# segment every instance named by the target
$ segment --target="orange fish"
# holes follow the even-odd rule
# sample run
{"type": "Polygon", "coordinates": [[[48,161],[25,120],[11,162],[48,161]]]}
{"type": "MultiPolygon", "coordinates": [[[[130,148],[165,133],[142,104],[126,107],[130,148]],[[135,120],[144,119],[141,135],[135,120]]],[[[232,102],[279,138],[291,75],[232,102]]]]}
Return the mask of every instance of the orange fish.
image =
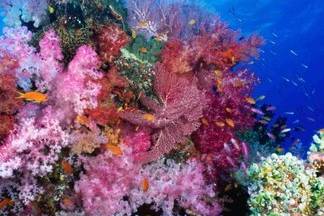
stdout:
{"type": "Polygon", "coordinates": [[[47,101],[48,99],[47,95],[36,91],[30,91],[32,92],[28,92],[24,93],[18,92],[19,93],[19,97],[16,98],[27,100],[25,101],[31,101],[37,103],[42,103],[47,101]]]}
{"type": "Polygon", "coordinates": [[[225,125],[225,123],[220,121],[216,121],[215,124],[219,127],[224,127],[225,125]]]}
{"type": "Polygon", "coordinates": [[[107,150],[108,150],[115,156],[121,156],[123,154],[122,149],[118,146],[111,144],[106,144],[105,146],[107,150]]]}
{"type": "Polygon", "coordinates": [[[145,29],[149,27],[149,22],[146,21],[146,20],[142,20],[138,23],[138,27],[142,29],[145,29]]]}
{"type": "Polygon", "coordinates": [[[14,203],[14,201],[8,198],[4,198],[4,199],[0,201],[0,209],[2,209],[8,206],[9,205],[13,205],[14,203]]]}
{"type": "Polygon", "coordinates": [[[144,47],[142,47],[141,49],[140,47],[140,52],[145,53],[149,52],[148,51],[148,49],[144,47]]]}
{"type": "Polygon", "coordinates": [[[147,113],[143,115],[143,119],[150,122],[154,122],[155,118],[155,116],[151,114],[147,113]]]}
{"type": "Polygon", "coordinates": [[[145,192],[147,192],[149,188],[149,180],[146,178],[144,178],[142,182],[142,190],[145,192]]]}
{"type": "Polygon", "coordinates": [[[257,103],[256,102],[255,99],[251,98],[252,97],[248,97],[244,100],[246,100],[247,103],[248,101],[248,103],[253,105],[257,103]]]}
{"type": "Polygon", "coordinates": [[[83,115],[78,115],[75,121],[81,125],[86,125],[84,126],[88,125],[90,120],[85,116],[83,115]]]}
{"type": "Polygon", "coordinates": [[[319,130],[320,133],[324,133],[324,128],[322,129],[319,130]]]}
{"type": "Polygon", "coordinates": [[[209,124],[207,119],[206,118],[202,118],[201,121],[203,125],[208,126],[209,124]]]}
{"type": "Polygon", "coordinates": [[[235,124],[233,120],[231,119],[226,119],[225,121],[227,125],[233,128],[235,127],[235,124]]]}
{"type": "Polygon", "coordinates": [[[223,75],[221,70],[215,70],[214,73],[217,78],[221,78],[222,76],[223,75]]]}
{"type": "Polygon", "coordinates": [[[64,160],[64,161],[61,162],[62,168],[65,174],[71,175],[73,173],[73,169],[72,165],[68,162],[64,160]]]}
{"type": "Polygon", "coordinates": [[[225,112],[231,113],[233,111],[231,110],[233,109],[229,108],[224,109],[227,111],[225,112]]]}

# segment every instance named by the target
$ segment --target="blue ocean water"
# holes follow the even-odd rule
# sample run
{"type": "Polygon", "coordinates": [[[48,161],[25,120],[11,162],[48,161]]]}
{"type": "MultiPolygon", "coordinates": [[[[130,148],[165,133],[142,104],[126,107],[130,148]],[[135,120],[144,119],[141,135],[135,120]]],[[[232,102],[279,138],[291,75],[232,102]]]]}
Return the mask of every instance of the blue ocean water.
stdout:
{"type": "Polygon", "coordinates": [[[272,104],[277,107],[277,113],[288,117],[288,127],[303,127],[305,131],[297,132],[292,134],[291,139],[287,141],[288,146],[295,139],[300,139],[306,148],[312,139],[312,135],[319,129],[324,127],[324,27],[323,23],[324,19],[324,1],[320,0],[238,0],[218,0],[216,1],[205,1],[203,4],[210,10],[216,13],[232,27],[235,29],[240,29],[243,34],[257,33],[265,39],[266,43],[262,49],[261,55],[258,61],[251,65],[251,69],[260,77],[261,83],[257,88],[255,92],[255,96],[266,95],[265,103],[272,104]]]}
{"type": "MultiPolygon", "coordinates": [[[[201,5],[210,11],[216,13],[232,27],[239,30],[244,34],[257,33],[263,37],[266,43],[262,49],[260,58],[256,61],[250,62],[249,66],[259,77],[261,81],[260,85],[255,89],[255,96],[266,95],[265,103],[271,104],[277,107],[277,113],[288,117],[288,127],[302,127],[304,131],[297,132],[292,134],[291,139],[287,141],[288,145],[296,139],[300,139],[306,148],[311,141],[312,135],[319,129],[324,127],[324,67],[323,63],[324,59],[324,27],[323,23],[324,17],[324,0],[318,0],[220,0],[214,1],[204,0],[200,0],[201,5]]],[[[3,26],[2,21],[0,21],[0,30],[3,26]]]]}

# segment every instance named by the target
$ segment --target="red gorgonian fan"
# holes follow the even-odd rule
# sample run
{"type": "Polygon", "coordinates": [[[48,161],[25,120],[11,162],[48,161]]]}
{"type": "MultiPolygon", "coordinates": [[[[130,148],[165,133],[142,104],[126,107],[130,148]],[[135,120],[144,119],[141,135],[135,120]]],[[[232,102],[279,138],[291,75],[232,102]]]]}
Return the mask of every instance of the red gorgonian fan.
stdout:
{"type": "Polygon", "coordinates": [[[140,110],[127,110],[121,113],[121,118],[122,118],[138,126],[145,126],[153,129],[154,133],[153,132],[154,145],[151,150],[138,157],[143,162],[149,162],[157,159],[164,154],[169,153],[179,143],[183,142],[187,136],[199,128],[200,124],[199,120],[203,115],[203,109],[207,102],[204,92],[198,89],[196,83],[195,79],[176,75],[165,70],[164,65],[158,64],[156,68],[156,74],[154,87],[160,103],[144,96],[140,97],[141,103],[151,112],[147,112],[140,110]]]}

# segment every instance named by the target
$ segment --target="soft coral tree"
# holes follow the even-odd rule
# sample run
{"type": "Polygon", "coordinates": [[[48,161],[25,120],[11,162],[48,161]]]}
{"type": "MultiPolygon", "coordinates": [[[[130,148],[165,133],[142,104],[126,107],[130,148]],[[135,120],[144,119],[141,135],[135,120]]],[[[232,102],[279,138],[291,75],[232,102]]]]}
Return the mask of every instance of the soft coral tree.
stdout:
{"type": "Polygon", "coordinates": [[[199,150],[204,154],[209,155],[209,156],[205,158],[220,170],[225,171],[229,168],[233,168],[239,165],[239,159],[247,155],[247,147],[245,143],[238,141],[235,137],[235,131],[253,126],[254,120],[253,114],[251,111],[252,106],[246,100],[250,95],[252,86],[254,85],[255,79],[253,76],[245,71],[241,71],[236,74],[231,72],[222,73],[222,77],[217,78],[218,82],[218,90],[216,93],[211,92],[207,93],[209,99],[209,105],[204,112],[203,124],[197,131],[194,136],[194,139],[199,150]]]}
{"type": "Polygon", "coordinates": [[[199,90],[194,79],[185,77],[181,77],[173,73],[166,71],[162,64],[156,67],[156,73],[154,89],[160,101],[159,103],[144,96],[141,99],[142,104],[148,108],[150,112],[138,110],[133,111],[129,110],[124,111],[121,115],[122,118],[136,125],[146,126],[155,130],[153,135],[155,142],[154,146],[151,150],[140,157],[144,161],[148,162],[156,159],[163,155],[168,153],[175,148],[178,143],[185,141],[186,136],[190,136],[192,132],[193,132],[199,128],[200,124],[199,118],[202,117],[204,107],[206,103],[204,92],[199,90]]]}
{"type": "Polygon", "coordinates": [[[34,119],[25,119],[20,123],[10,135],[4,144],[0,148],[0,177],[12,177],[14,169],[23,172],[29,172],[35,176],[40,176],[44,175],[52,170],[52,166],[58,159],[58,154],[61,152],[62,148],[68,145],[68,137],[66,132],[62,129],[57,120],[44,117],[43,119],[38,122],[34,119]]]}
{"type": "Polygon", "coordinates": [[[99,69],[101,63],[98,56],[92,47],[84,45],[78,49],[76,54],[73,59],[69,64],[67,70],[57,76],[55,80],[55,97],[61,106],[71,106],[73,111],[78,114],[82,114],[86,108],[87,109],[96,108],[98,104],[97,97],[99,94],[101,89],[101,85],[97,81],[102,78],[103,75],[99,69]]]}
{"type": "Polygon", "coordinates": [[[130,146],[120,145],[123,152],[123,156],[116,156],[106,152],[93,158],[84,158],[86,172],[82,175],[80,180],[76,183],[75,188],[76,192],[81,196],[85,210],[88,215],[130,215],[135,212],[142,204],[153,204],[156,209],[163,209],[165,215],[172,215],[173,210],[176,203],[183,207],[205,215],[217,215],[220,209],[216,199],[214,199],[215,194],[212,185],[206,185],[203,175],[204,167],[196,160],[192,160],[182,165],[178,165],[176,162],[172,161],[165,162],[162,160],[142,168],[133,158],[133,151],[130,146]],[[205,200],[212,200],[209,202],[205,200]]]}
{"type": "Polygon", "coordinates": [[[195,35],[188,40],[184,41],[177,38],[172,39],[167,42],[161,54],[161,62],[164,64],[168,71],[176,73],[189,73],[191,72],[199,74],[202,69],[215,70],[227,70],[231,68],[239,62],[244,61],[252,57],[257,56],[258,52],[257,48],[262,44],[262,40],[256,36],[252,36],[246,39],[240,39],[237,33],[231,30],[222,22],[218,21],[211,29],[202,30],[199,34],[195,35]]]}
{"type": "Polygon", "coordinates": [[[129,39],[126,33],[120,28],[116,25],[111,24],[102,27],[98,30],[97,34],[98,44],[98,48],[101,59],[104,62],[112,63],[120,54],[120,49],[124,47],[129,41],[129,39]]]}

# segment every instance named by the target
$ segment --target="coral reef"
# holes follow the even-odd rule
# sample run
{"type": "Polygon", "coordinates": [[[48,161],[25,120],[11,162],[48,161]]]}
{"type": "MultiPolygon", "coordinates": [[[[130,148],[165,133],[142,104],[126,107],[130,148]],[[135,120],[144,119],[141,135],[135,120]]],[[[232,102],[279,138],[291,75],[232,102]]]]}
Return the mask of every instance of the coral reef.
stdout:
{"type": "Polygon", "coordinates": [[[303,161],[296,158],[289,153],[285,155],[281,156],[274,154],[264,159],[260,164],[254,164],[249,168],[248,173],[250,179],[249,192],[250,196],[249,201],[251,208],[252,215],[277,215],[284,214],[291,215],[295,214],[306,215],[314,215],[318,208],[323,205],[324,182],[320,179],[317,179],[314,171],[306,168],[303,161]]]}
{"type": "Polygon", "coordinates": [[[5,26],[0,42],[0,215],[106,215],[110,216],[127,215],[197,215],[208,216],[245,214],[250,206],[251,215],[308,215],[321,214],[323,203],[323,130],[314,136],[314,142],[310,148],[308,161],[303,161],[291,155],[272,155],[290,135],[286,119],[281,117],[275,118],[273,105],[263,105],[251,96],[258,79],[248,68],[246,62],[258,57],[258,51],[263,41],[258,35],[244,36],[233,30],[214,15],[203,10],[192,1],[136,0],[63,0],[3,0],[0,4],[3,8],[5,26]]]}

